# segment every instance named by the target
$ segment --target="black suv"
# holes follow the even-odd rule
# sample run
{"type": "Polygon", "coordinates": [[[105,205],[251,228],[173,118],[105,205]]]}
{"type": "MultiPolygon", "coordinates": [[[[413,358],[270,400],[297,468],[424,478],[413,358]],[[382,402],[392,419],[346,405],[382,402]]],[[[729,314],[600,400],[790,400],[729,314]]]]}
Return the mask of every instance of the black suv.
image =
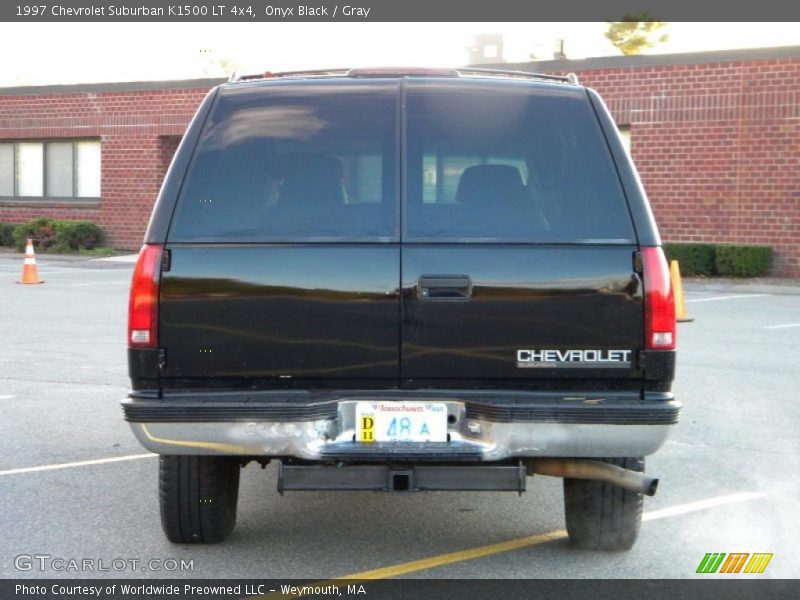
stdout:
{"type": "Polygon", "coordinates": [[[634,542],[641,522],[642,494],[654,494],[657,481],[643,474],[644,456],[656,452],[677,420],[680,406],[670,391],[675,361],[675,317],[670,277],[648,201],[610,114],[597,94],[570,77],[469,69],[358,69],[254,76],[220,85],[209,93],[185,134],[158,197],[132,283],[128,343],[132,389],[123,410],[141,444],[159,455],[162,526],[172,542],[216,542],[232,531],[235,520],[240,467],[250,462],[278,461],[278,490],[494,490],[524,491],[528,475],[563,476],[567,527],[572,542],[588,549],[628,549],[634,542]]]}

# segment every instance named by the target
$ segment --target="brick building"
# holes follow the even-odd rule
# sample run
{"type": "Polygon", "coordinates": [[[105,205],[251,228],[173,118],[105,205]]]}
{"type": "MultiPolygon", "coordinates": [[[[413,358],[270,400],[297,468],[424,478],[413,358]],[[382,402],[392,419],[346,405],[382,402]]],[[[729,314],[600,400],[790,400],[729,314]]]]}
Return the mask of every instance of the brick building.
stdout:
{"type": "MultiPolygon", "coordinates": [[[[800,46],[792,47],[681,54],[546,61],[502,65],[507,68],[545,72],[576,72],[582,83],[600,91],[629,142],[665,240],[771,244],[775,251],[774,274],[800,277],[800,46]]],[[[0,89],[0,221],[20,222],[36,216],[94,220],[105,228],[114,246],[133,249],[139,245],[162,178],[188,122],[201,99],[219,79],[164,82],[94,84],[0,89]]]]}

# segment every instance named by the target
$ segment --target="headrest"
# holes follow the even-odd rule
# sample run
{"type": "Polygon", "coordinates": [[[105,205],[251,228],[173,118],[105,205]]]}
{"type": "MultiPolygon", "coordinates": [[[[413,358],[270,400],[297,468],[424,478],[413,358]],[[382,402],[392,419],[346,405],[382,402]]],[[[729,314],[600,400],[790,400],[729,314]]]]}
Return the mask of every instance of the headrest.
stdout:
{"type": "Polygon", "coordinates": [[[459,181],[456,196],[456,202],[468,204],[483,203],[491,203],[498,201],[520,199],[524,188],[523,180],[518,169],[514,166],[501,164],[489,164],[485,165],[474,165],[464,170],[459,181]]]}
{"type": "Polygon", "coordinates": [[[320,153],[299,153],[283,157],[281,168],[282,180],[277,200],[278,204],[298,204],[318,206],[344,203],[344,194],[341,181],[343,176],[343,165],[338,159],[331,155],[320,153]]]}

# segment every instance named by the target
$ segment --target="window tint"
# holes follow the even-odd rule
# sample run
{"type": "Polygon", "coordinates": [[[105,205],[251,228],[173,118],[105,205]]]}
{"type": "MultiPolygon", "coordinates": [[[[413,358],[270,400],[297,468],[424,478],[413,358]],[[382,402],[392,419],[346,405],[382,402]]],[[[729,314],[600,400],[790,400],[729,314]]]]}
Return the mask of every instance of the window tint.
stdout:
{"type": "Polygon", "coordinates": [[[171,241],[237,241],[241,242],[386,239],[397,237],[396,160],[397,82],[354,83],[330,81],[322,83],[273,83],[266,86],[245,86],[222,90],[218,103],[204,128],[180,198],[170,237],[171,241]]]}
{"type": "Polygon", "coordinates": [[[531,242],[570,242],[612,240],[630,240],[634,238],[626,202],[605,142],[585,93],[560,86],[530,88],[526,83],[459,82],[414,82],[407,86],[407,240],[485,240],[531,242]]]}

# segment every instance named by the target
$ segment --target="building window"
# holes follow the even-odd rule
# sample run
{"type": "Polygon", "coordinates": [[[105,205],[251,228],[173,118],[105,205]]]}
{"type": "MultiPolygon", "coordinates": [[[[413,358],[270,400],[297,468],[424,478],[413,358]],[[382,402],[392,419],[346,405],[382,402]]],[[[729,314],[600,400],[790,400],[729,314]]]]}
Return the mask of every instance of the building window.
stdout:
{"type": "Polygon", "coordinates": [[[99,140],[60,140],[58,141],[36,141],[0,142],[0,197],[9,198],[51,198],[56,199],[99,198],[101,193],[100,185],[101,177],[101,149],[99,140]]]}
{"type": "Polygon", "coordinates": [[[88,197],[99,198],[101,194],[101,150],[99,141],[82,141],[75,144],[77,152],[76,166],[77,168],[75,189],[76,188],[76,197],[88,197]]]}
{"type": "Polygon", "coordinates": [[[18,143],[16,147],[16,182],[17,186],[15,195],[26,197],[40,197],[44,196],[43,168],[44,166],[43,153],[43,144],[37,143],[18,143]]]}
{"type": "Polygon", "coordinates": [[[0,197],[7,196],[13,196],[15,188],[14,165],[14,145],[0,143],[0,197]]]}

